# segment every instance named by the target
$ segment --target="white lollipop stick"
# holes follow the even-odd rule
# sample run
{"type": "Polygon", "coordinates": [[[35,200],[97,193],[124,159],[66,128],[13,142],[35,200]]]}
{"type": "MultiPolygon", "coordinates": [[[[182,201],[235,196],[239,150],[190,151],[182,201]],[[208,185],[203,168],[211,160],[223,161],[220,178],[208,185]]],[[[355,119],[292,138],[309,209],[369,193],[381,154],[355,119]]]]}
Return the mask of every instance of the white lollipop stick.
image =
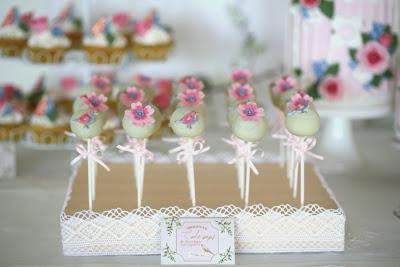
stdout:
{"type": "Polygon", "coordinates": [[[300,165],[301,173],[301,205],[303,208],[304,204],[305,183],[304,176],[304,154],[303,152],[300,156],[300,161],[301,161],[300,165]]]}
{"type": "Polygon", "coordinates": [[[249,201],[250,184],[250,166],[247,162],[246,167],[246,171],[245,182],[246,180],[245,186],[246,190],[244,191],[246,192],[245,195],[245,205],[247,208],[249,201]]]}
{"type": "MultiPolygon", "coordinates": [[[[89,206],[89,210],[92,210],[92,202],[93,200],[92,195],[93,191],[92,186],[92,168],[91,157],[88,157],[87,161],[88,167],[88,196],[89,206]]],[[[87,148],[88,154],[92,153],[91,150],[91,141],[89,138],[87,141],[87,148]]]]}

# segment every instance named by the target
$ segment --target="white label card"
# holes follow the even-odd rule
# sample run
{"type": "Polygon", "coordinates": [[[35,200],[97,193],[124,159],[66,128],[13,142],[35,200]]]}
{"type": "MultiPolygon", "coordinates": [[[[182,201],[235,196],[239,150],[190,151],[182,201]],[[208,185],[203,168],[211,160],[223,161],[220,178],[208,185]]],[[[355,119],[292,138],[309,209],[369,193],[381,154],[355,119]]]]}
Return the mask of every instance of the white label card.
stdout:
{"type": "Polygon", "coordinates": [[[208,264],[231,265],[235,264],[234,228],[234,223],[233,218],[199,218],[185,217],[183,218],[169,217],[161,220],[161,264],[166,265],[189,265],[208,264]]]}

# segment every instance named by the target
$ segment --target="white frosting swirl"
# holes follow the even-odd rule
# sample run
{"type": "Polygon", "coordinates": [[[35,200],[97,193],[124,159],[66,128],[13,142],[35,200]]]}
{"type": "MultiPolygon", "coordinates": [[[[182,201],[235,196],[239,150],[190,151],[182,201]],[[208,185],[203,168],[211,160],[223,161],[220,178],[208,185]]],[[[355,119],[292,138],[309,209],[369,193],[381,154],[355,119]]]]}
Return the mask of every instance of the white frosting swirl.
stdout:
{"type": "Polygon", "coordinates": [[[84,41],[83,40],[84,45],[94,46],[103,47],[109,47],[107,46],[116,47],[125,47],[126,45],[126,41],[125,37],[120,34],[116,33],[113,33],[115,39],[114,40],[110,46],[109,44],[105,34],[104,33],[100,33],[95,36],[85,36],[84,41]]]}
{"type": "Polygon", "coordinates": [[[34,47],[50,48],[59,47],[64,47],[66,48],[70,46],[70,40],[65,36],[56,36],[52,35],[50,31],[48,30],[38,34],[34,34],[29,38],[28,43],[29,46],[34,47]]]}
{"type": "Polygon", "coordinates": [[[0,116],[0,124],[4,125],[5,124],[18,124],[22,123],[24,118],[23,117],[22,113],[17,111],[15,111],[10,114],[0,116]]]}
{"type": "Polygon", "coordinates": [[[15,24],[10,24],[12,25],[7,25],[0,28],[0,37],[3,37],[17,39],[22,39],[27,38],[28,34],[29,33],[24,31],[15,24]]]}
{"type": "Polygon", "coordinates": [[[141,36],[137,34],[134,36],[134,41],[140,44],[148,45],[163,44],[167,43],[171,41],[171,37],[169,33],[165,30],[162,28],[155,25],[154,25],[142,36],[141,36]]]}
{"type": "Polygon", "coordinates": [[[61,22],[58,23],[64,32],[66,33],[77,32],[82,30],[73,22],[74,21],[70,19],[66,19],[61,22]]]}
{"type": "Polygon", "coordinates": [[[69,118],[68,116],[64,114],[60,114],[55,121],[51,121],[46,115],[42,116],[37,115],[33,114],[31,118],[31,123],[32,125],[36,125],[48,128],[65,125],[69,124],[69,118]]]}

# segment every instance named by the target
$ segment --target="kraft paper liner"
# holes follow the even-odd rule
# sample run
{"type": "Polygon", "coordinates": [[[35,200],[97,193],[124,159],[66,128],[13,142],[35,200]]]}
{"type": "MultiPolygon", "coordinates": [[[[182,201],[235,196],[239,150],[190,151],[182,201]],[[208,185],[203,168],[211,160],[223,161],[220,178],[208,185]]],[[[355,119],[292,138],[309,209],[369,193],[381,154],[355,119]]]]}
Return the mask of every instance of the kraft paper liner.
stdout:
{"type": "Polygon", "coordinates": [[[39,144],[62,144],[66,142],[68,138],[66,134],[65,136],[65,131],[69,131],[70,129],[69,125],[65,125],[57,126],[51,128],[39,126],[37,125],[30,125],[30,130],[32,134],[32,137],[35,142],[39,144]]]}
{"type": "Polygon", "coordinates": [[[32,47],[28,47],[28,55],[31,61],[35,63],[59,63],[63,61],[65,52],[69,48],[67,47],[56,47],[52,48],[32,47]]]}
{"type": "MultiPolygon", "coordinates": [[[[171,164],[153,164],[146,165],[142,206],[148,206],[154,209],[158,209],[173,206],[186,209],[191,207],[191,204],[184,165],[171,164]]],[[[236,171],[234,166],[223,163],[196,163],[196,195],[197,205],[214,209],[226,205],[234,205],[244,209],[244,203],[241,199],[236,179],[236,171]]],[[[99,168],[96,184],[96,198],[93,204],[93,211],[101,212],[117,208],[130,211],[137,208],[136,197],[136,191],[132,164],[108,164],[112,172],[107,172],[99,168]]],[[[262,204],[266,207],[272,207],[285,204],[300,208],[300,198],[293,199],[291,190],[288,186],[284,170],[280,169],[278,163],[262,163],[256,165],[260,172],[260,176],[252,176],[249,205],[262,204]]],[[[335,209],[339,208],[320,176],[313,166],[306,163],[306,191],[305,204],[316,204],[327,209],[335,209]]],[[[64,212],[68,215],[72,215],[76,212],[88,209],[87,204],[87,164],[81,164],[71,186],[70,199],[66,204],[64,212]]]]}
{"type": "Polygon", "coordinates": [[[82,45],[83,33],[79,31],[76,31],[72,32],[66,32],[65,34],[70,41],[71,41],[71,45],[70,49],[81,49],[82,47],[82,45]]]}
{"type": "Polygon", "coordinates": [[[27,127],[24,123],[20,124],[0,124],[0,141],[18,141],[22,139],[26,133],[27,127]]]}
{"type": "Polygon", "coordinates": [[[135,59],[144,60],[166,60],[169,54],[173,47],[173,43],[172,39],[169,43],[164,44],[150,45],[146,45],[138,43],[133,40],[132,48],[132,52],[135,58],[135,59]]]}
{"type": "Polygon", "coordinates": [[[27,45],[27,39],[25,38],[21,39],[9,38],[0,38],[0,47],[1,53],[3,56],[14,57],[20,57],[22,54],[27,45]]]}
{"type": "Polygon", "coordinates": [[[83,48],[86,54],[87,61],[93,64],[119,64],[121,61],[126,51],[126,47],[106,47],[92,46],[84,45],[83,48]]]}

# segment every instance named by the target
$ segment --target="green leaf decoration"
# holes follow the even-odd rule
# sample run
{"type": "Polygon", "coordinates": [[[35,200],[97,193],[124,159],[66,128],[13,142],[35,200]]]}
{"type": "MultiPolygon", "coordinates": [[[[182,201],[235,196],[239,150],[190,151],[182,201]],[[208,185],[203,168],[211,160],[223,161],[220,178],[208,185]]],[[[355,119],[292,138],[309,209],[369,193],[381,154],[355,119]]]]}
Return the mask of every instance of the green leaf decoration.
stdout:
{"type": "Polygon", "coordinates": [[[349,48],[349,53],[352,60],[356,61],[356,59],[357,49],[351,48],[350,50],[349,48]]]}
{"type": "Polygon", "coordinates": [[[58,116],[58,112],[56,108],[52,109],[47,113],[47,116],[51,122],[55,122],[57,120],[58,116]]]}
{"type": "Polygon", "coordinates": [[[163,257],[166,257],[173,262],[176,262],[176,258],[175,258],[177,253],[178,252],[176,252],[170,248],[168,244],[166,242],[165,248],[163,250],[163,257]]]}
{"type": "Polygon", "coordinates": [[[336,76],[338,74],[339,70],[339,64],[335,63],[337,64],[333,64],[329,66],[325,73],[325,75],[331,75],[336,76]]]}
{"type": "Polygon", "coordinates": [[[372,79],[370,83],[371,85],[375,87],[379,87],[380,84],[382,79],[382,76],[380,75],[375,74],[372,79]]]}
{"type": "Polygon", "coordinates": [[[293,71],[295,76],[297,77],[301,77],[303,73],[301,69],[302,68],[294,68],[294,70],[293,71]]]}
{"type": "Polygon", "coordinates": [[[111,46],[115,40],[115,39],[114,35],[110,33],[106,33],[106,37],[108,45],[111,46]]]}
{"type": "Polygon", "coordinates": [[[29,32],[29,28],[27,24],[23,22],[20,22],[19,24],[19,28],[24,32],[26,33],[29,32]]]}
{"type": "Polygon", "coordinates": [[[80,18],[75,18],[74,20],[73,18],[73,23],[77,28],[81,29],[82,27],[82,22],[80,18]]]}
{"type": "Polygon", "coordinates": [[[393,72],[389,69],[387,69],[382,75],[387,79],[392,79],[394,77],[393,72]]]}
{"type": "Polygon", "coordinates": [[[385,25],[384,30],[385,33],[391,33],[391,29],[390,25],[385,25]]]}
{"type": "Polygon", "coordinates": [[[294,5],[299,4],[299,1],[301,0],[292,0],[292,4],[294,5]]]}
{"type": "Polygon", "coordinates": [[[321,0],[320,6],[319,7],[322,13],[329,18],[332,19],[334,15],[334,1],[326,0],[321,0]]]}
{"type": "Polygon", "coordinates": [[[307,88],[307,94],[314,98],[315,99],[321,98],[320,97],[318,90],[319,84],[320,83],[316,82],[314,83],[307,88]]]}
{"type": "Polygon", "coordinates": [[[390,53],[393,54],[394,54],[395,50],[396,51],[398,44],[398,38],[397,34],[392,34],[392,43],[389,49],[390,53]]]}
{"type": "Polygon", "coordinates": [[[220,260],[219,258],[218,264],[222,264],[227,261],[231,261],[232,259],[232,253],[233,255],[231,248],[232,247],[228,247],[226,251],[222,253],[219,254],[220,260]]]}
{"type": "Polygon", "coordinates": [[[371,40],[371,38],[369,34],[367,33],[362,33],[362,40],[363,44],[365,44],[371,40]]]}

